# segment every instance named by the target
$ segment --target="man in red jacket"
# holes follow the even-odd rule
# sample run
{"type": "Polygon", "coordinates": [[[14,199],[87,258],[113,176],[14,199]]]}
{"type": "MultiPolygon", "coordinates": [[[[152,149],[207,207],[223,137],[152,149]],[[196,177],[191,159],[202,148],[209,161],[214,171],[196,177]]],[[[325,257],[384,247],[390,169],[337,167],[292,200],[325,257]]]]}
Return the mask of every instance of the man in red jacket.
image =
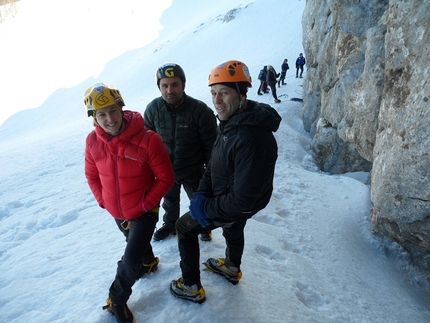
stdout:
{"type": "Polygon", "coordinates": [[[108,304],[104,308],[113,314],[118,322],[133,322],[133,316],[127,305],[134,283],[145,274],[149,274],[157,269],[159,258],[154,256],[151,244],[151,240],[158,218],[159,205],[162,198],[174,184],[174,173],[167,150],[158,134],[145,128],[142,115],[138,112],[123,110],[125,104],[119,91],[112,84],[98,83],[89,88],[85,93],[84,100],[88,115],[94,118],[95,129],[87,136],[85,155],[85,174],[89,185],[100,207],[106,209],[114,218],[119,228],[126,238],[126,246],[124,254],[118,263],[116,276],[109,290],[108,304]]]}

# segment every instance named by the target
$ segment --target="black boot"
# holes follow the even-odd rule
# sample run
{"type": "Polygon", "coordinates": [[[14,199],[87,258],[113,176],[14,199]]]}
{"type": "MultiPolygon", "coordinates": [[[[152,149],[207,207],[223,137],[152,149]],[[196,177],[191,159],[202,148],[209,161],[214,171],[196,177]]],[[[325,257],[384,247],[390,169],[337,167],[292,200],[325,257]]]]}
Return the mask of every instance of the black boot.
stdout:
{"type": "Polygon", "coordinates": [[[107,300],[107,305],[103,307],[104,310],[108,310],[112,315],[114,315],[118,323],[132,323],[134,322],[134,318],[132,313],[128,307],[126,303],[122,304],[114,304],[114,303],[109,297],[107,300]]]}
{"type": "Polygon", "coordinates": [[[164,223],[162,227],[154,233],[153,238],[155,241],[159,241],[163,240],[172,235],[176,235],[176,231],[174,227],[174,225],[169,225],[166,223],[164,223]]]}

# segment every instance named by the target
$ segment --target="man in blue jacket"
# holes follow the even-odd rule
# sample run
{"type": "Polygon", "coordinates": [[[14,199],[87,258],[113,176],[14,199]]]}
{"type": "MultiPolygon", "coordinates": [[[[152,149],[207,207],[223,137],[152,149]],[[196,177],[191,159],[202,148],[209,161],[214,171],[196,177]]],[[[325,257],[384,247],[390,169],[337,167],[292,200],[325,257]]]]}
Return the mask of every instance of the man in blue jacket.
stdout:
{"type": "Polygon", "coordinates": [[[304,66],[306,63],[306,62],[305,58],[304,58],[302,53],[300,53],[298,58],[296,60],[296,78],[300,77],[301,78],[302,78],[303,70],[304,70],[304,66]],[[300,71],[300,76],[299,73],[299,69],[300,71]]]}
{"type": "Polygon", "coordinates": [[[208,259],[205,263],[207,269],[224,277],[233,284],[237,284],[243,275],[240,269],[244,247],[244,230],[247,220],[268,205],[273,189],[273,180],[278,148],[273,134],[279,127],[281,118],[275,109],[266,104],[247,100],[247,89],[252,86],[250,74],[246,65],[239,61],[226,61],[213,68],[209,77],[212,99],[219,120],[218,135],[212,150],[212,156],[198,189],[191,201],[190,212],[183,215],[176,223],[182,277],[171,282],[170,289],[174,296],[194,302],[201,303],[205,301],[205,291],[200,282],[200,260],[198,234],[221,227],[226,243],[226,252],[224,257],[208,259]]]}

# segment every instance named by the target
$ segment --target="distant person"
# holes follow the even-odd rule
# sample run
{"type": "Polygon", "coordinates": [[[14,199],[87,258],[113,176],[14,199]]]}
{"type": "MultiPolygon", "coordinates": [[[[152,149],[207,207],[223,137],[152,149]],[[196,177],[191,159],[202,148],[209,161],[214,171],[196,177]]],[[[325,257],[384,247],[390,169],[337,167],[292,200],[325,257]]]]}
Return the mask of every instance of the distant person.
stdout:
{"type": "Polygon", "coordinates": [[[286,59],[285,58],[281,66],[281,73],[280,78],[278,82],[278,86],[279,88],[281,84],[284,85],[286,85],[286,83],[284,82],[286,75],[288,68],[289,70],[288,60],[286,59]]]}
{"type": "MultiPolygon", "coordinates": [[[[184,93],[186,82],[185,74],[180,65],[173,63],[167,63],[157,69],[156,74],[156,80],[161,96],[153,100],[148,104],[144,113],[145,124],[146,128],[157,132],[161,137],[169,153],[175,173],[175,181],[173,186],[164,197],[162,206],[165,211],[163,217],[164,225],[154,233],[154,240],[159,241],[176,234],[175,223],[180,215],[180,200],[181,186],[183,187],[189,199],[191,199],[199,184],[200,179],[209,160],[213,144],[215,140],[217,124],[214,112],[204,103],[184,93]]],[[[211,241],[211,231],[202,232],[201,239],[205,241],[211,241]]]]}
{"type": "Polygon", "coordinates": [[[281,121],[279,114],[269,105],[247,99],[247,90],[252,86],[250,74],[246,65],[240,61],[230,60],[215,66],[210,73],[208,84],[211,88],[212,100],[220,120],[217,138],[213,148],[211,160],[204,174],[198,190],[191,201],[190,212],[183,215],[176,223],[182,277],[171,282],[170,289],[174,296],[197,303],[205,302],[205,292],[200,280],[200,260],[198,234],[221,227],[226,243],[225,258],[209,258],[204,264],[208,270],[224,277],[232,284],[237,284],[243,275],[240,269],[245,242],[244,231],[247,220],[267,205],[271,197],[273,186],[273,181],[278,148],[273,132],[277,131],[281,121]]]}
{"type": "Polygon", "coordinates": [[[304,70],[304,66],[306,63],[305,57],[304,59],[302,52],[301,54],[300,52],[299,56],[296,61],[296,78],[300,77],[301,78],[302,78],[303,70],[304,70]],[[300,76],[299,73],[299,69],[300,71],[300,76]]]}
{"type": "Polygon", "coordinates": [[[157,270],[159,259],[154,256],[151,245],[151,241],[158,218],[159,203],[162,198],[172,186],[174,181],[174,174],[167,150],[158,134],[144,128],[144,121],[141,114],[133,111],[123,110],[125,103],[119,91],[115,86],[104,83],[99,83],[92,86],[85,92],[84,101],[88,116],[93,117],[95,128],[86,138],[85,161],[85,174],[89,185],[100,207],[107,210],[113,217],[119,229],[126,238],[126,246],[123,255],[117,265],[116,277],[110,287],[107,305],[103,307],[113,314],[118,322],[133,322],[133,316],[127,305],[134,283],[144,275],[157,270]]]}
{"type": "Polygon", "coordinates": [[[271,65],[267,65],[267,73],[266,80],[268,85],[269,85],[272,92],[272,94],[275,103],[279,103],[282,101],[278,99],[276,90],[277,78],[278,78],[280,74],[275,72],[277,71],[271,65]]]}
{"type": "Polygon", "coordinates": [[[258,87],[257,94],[259,95],[263,95],[263,93],[267,93],[269,92],[267,86],[266,78],[267,74],[267,66],[264,66],[263,69],[261,69],[259,73],[258,78],[260,82],[259,89],[258,87]]]}

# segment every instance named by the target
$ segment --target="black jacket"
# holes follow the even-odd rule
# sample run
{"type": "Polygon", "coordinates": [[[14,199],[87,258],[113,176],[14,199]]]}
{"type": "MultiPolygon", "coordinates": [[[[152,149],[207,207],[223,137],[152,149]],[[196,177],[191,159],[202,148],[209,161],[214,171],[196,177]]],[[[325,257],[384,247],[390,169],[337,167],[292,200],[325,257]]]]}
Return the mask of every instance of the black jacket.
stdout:
{"type": "Polygon", "coordinates": [[[270,67],[269,69],[268,67],[266,79],[267,83],[272,84],[276,83],[278,78],[280,74],[279,73],[277,74],[275,69],[272,67],[270,67]]]}
{"type": "Polygon", "coordinates": [[[145,127],[158,133],[161,137],[168,150],[169,154],[175,173],[175,180],[180,183],[183,179],[202,172],[203,166],[207,165],[216,136],[217,121],[213,111],[203,102],[188,96],[184,93],[184,102],[179,107],[173,108],[160,97],[155,99],[148,104],[144,113],[145,127]]]}
{"type": "Polygon", "coordinates": [[[275,109],[266,104],[248,100],[248,106],[246,110],[231,117],[227,122],[222,121],[219,126],[219,132],[212,151],[212,157],[202,179],[198,190],[204,192],[210,197],[206,205],[206,210],[209,218],[220,223],[230,223],[237,220],[249,218],[267,205],[270,199],[273,189],[273,180],[278,147],[273,134],[279,127],[281,118],[275,109]]]}

